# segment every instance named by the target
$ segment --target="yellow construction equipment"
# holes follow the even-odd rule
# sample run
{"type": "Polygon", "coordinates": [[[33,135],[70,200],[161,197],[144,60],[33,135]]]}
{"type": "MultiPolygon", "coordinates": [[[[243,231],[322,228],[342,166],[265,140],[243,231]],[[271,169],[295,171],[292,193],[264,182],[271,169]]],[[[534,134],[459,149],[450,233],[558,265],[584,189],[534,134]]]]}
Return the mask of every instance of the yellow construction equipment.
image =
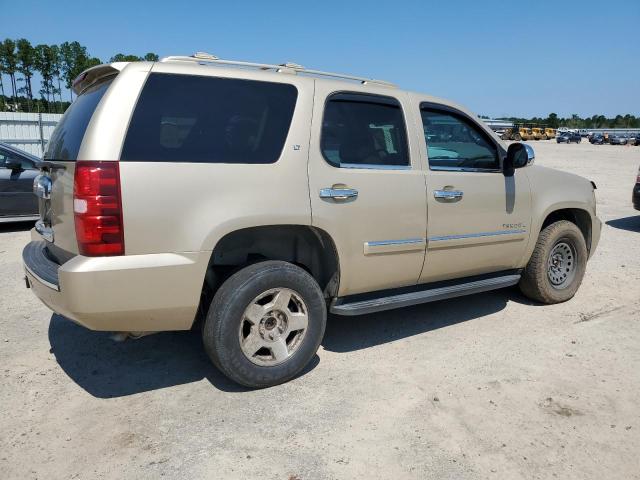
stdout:
{"type": "Polygon", "coordinates": [[[530,140],[534,139],[531,129],[520,124],[514,124],[514,127],[510,128],[505,131],[501,137],[504,140],[520,141],[523,140],[530,140]]]}
{"type": "Polygon", "coordinates": [[[534,140],[546,140],[547,136],[543,128],[538,127],[530,128],[531,134],[534,140]]]}
{"type": "Polygon", "coordinates": [[[530,124],[515,124],[512,128],[507,129],[500,137],[504,140],[520,141],[535,140],[544,140],[551,139],[556,137],[556,129],[540,126],[531,127],[530,124]]]}
{"type": "Polygon", "coordinates": [[[531,128],[522,127],[520,128],[519,129],[519,135],[521,138],[521,140],[530,140],[534,139],[534,136],[531,128]]]}

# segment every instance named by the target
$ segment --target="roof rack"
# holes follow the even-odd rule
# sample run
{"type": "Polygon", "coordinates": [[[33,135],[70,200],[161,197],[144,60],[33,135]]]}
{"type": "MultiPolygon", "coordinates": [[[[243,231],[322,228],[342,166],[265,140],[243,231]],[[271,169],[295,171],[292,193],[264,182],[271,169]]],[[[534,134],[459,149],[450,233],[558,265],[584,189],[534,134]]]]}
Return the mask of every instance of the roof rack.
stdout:
{"type": "Polygon", "coordinates": [[[363,84],[373,84],[388,87],[396,87],[395,84],[385,81],[354,76],[308,69],[298,64],[290,62],[276,65],[239,61],[221,59],[215,56],[205,52],[197,52],[191,56],[170,56],[162,58],[160,62],[192,62],[200,64],[210,64],[235,66],[247,68],[254,68],[262,70],[273,70],[280,73],[286,73],[295,74],[299,73],[318,76],[345,79],[359,82],[363,84]]]}

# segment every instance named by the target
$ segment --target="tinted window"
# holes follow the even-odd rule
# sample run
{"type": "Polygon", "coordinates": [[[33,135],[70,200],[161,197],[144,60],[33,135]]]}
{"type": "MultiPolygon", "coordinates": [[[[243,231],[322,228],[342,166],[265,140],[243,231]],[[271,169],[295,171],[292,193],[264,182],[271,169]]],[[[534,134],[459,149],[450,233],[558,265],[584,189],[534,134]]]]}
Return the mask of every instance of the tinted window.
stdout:
{"type": "Polygon", "coordinates": [[[114,78],[112,77],[93,85],[80,95],[76,99],[67,110],[54,131],[48,143],[44,158],[54,160],[73,161],[77,160],[78,152],[88,124],[98,104],[114,78]]]}
{"type": "Polygon", "coordinates": [[[462,116],[446,111],[434,110],[423,108],[421,113],[430,167],[445,167],[483,169],[499,169],[498,151],[495,145],[481,128],[462,116]]]}
{"type": "Polygon", "coordinates": [[[327,101],[324,114],[321,137],[321,150],[326,160],[331,164],[338,167],[348,165],[401,166],[409,166],[409,160],[405,125],[401,106],[397,100],[387,97],[343,93],[332,95],[327,101]]]}
{"type": "Polygon", "coordinates": [[[234,79],[167,74],[151,74],[144,87],[133,115],[123,148],[121,160],[136,161],[240,163],[274,163],[280,156],[289,130],[298,92],[293,85],[234,79]]]}

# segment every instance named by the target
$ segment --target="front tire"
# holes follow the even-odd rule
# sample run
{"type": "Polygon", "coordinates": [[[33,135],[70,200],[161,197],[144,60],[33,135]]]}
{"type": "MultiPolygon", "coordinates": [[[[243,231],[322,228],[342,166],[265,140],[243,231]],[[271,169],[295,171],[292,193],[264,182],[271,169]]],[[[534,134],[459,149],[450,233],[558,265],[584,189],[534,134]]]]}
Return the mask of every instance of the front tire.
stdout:
{"type": "Polygon", "coordinates": [[[326,323],[326,304],[320,287],[311,275],[298,266],[282,261],[264,261],[246,267],[232,275],[217,291],[209,309],[203,331],[203,342],[207,353],[215,365],[229,378],[242,385],[253,388],[264,388],[285,382],[296,376],[310,361],[317,351],[324,334],[326,323]]]}
{"type": "Polygon", "coordinates": [[[519,286],[523,294],[529,298],[545,304],[553,304],[563,302],[572,298],[578,289],[584,276],[588,254],[585,240],[581,231],[574,223],[563,220],[551,224],[541,231],[532,255],[522,275],[519,286]]]}

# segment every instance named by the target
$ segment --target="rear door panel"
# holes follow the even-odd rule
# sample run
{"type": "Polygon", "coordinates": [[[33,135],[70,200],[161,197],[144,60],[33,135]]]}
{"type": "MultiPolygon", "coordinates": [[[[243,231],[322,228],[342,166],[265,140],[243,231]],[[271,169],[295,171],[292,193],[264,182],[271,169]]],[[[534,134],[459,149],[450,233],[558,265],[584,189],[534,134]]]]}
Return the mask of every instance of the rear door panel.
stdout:
{"type": "Polygon", "coordinates": [[[416,284],[424,261],[426,218],[425,181],[405,94],[386,88],[368,89],[365,93],[392,97],[399,101],[404,111],[411,163],[410,167],[389,169],[383,167],[355,168],[336,167],[328,163],[321,152],[321,139],[325,102],[329,95],[344,90],[344,83],[316,82],[311,148],[309,155],[309,180],[313,225],[326,231],[335,241],[340,262],[339,296],[416,284]],[[335,200],[320,197],[321,189],[347,187],[358,191],[357,199],[335,200]]]}

